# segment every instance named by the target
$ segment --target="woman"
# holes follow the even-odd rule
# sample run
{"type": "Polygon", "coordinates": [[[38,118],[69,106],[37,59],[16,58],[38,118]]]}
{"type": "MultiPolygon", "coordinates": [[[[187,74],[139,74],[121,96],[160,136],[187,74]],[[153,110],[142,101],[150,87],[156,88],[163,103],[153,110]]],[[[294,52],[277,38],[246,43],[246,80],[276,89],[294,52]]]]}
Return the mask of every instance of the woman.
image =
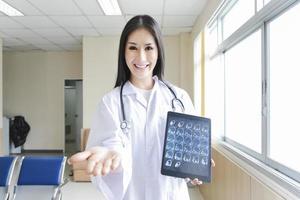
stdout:
{"type": "MultiPolygon", "coordinates": [[[[183,90],[168,83],[163,83],[164,61],[164,52],[161,35],[157,22],[152,17],[145,15],[133,17],[126,25],[123,31],[120,39],[118,65],[118,73],[115,88],[110,92],[104,96],[98,106],[91,129],[86,151],[73,155],[69,160],[70,164],[88,159],[88,163],[87,172],[95,176],[91,179],[102,192],[107,199],[123,199],[138,200],[147,199],[152,200],[181,199],[189,199],[186,183],[183,179],[165,176],[160,174],[167,111],[172,110],[171,100],[175,97],[167,86],[170,86],[178,98],[183,102],[185,109],[185,113],[194,113],[193,105],[187,93],[183,90]]],[[[191,184],[202,184],[196,178],[191,184]]]]}

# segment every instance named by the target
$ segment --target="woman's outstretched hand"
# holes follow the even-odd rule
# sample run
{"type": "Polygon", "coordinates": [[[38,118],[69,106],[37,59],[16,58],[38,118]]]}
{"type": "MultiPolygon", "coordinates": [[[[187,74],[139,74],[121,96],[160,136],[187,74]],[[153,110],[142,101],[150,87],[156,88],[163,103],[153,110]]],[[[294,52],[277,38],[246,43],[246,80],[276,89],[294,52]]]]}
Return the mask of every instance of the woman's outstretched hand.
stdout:
{"type": "Polygon", "coordinates": [[[78,163],[84,161],[88,161],[86,170],[88,174],[92,175],[97,176],[101,175],[104,176],[118,168],[120,164],[121,160],[121,154],[113,150],[111,150],[105,147],[101,147],[97,146],[99,147],[93,147],[86,150],[82,152],[77,153],[71,156],[68,160],[68,164],[73,165],[71,164],[78,163]]]}
{"type": "MultiPolygon", "coordinates": [[[[189,178],[185,178],[186,182],[190,182],[192,185],[201,185],[203,182],[200,180],[199,180],[196,178],[192,180],[189,178]]],[[[215,167],[215,163],[213,159],[211,159],[211,166],[214,167],[215,167]]]]}

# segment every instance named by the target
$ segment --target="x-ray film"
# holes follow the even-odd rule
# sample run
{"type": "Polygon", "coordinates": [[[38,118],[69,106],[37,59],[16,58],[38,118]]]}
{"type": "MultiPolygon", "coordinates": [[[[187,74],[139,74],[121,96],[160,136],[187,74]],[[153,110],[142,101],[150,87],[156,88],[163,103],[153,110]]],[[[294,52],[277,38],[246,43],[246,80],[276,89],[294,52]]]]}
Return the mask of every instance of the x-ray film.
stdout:
{"type": "Polygon", "coordinates": [[[168,112],[164,144],[161,173],[165,175],[184,178],[190,178],[192,179],[197,178],[202,181],[207,182],[211,182],[211,123],[210,119],[196,116],[173,112],[168,112]]]}

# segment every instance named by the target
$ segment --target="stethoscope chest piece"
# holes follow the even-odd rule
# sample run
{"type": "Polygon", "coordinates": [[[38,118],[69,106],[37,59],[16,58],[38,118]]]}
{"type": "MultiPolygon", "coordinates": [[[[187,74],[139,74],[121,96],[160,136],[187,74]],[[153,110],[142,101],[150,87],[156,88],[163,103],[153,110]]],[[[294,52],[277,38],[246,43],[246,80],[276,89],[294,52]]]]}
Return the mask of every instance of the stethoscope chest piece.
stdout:
{"type": "Polygon", "coordinates": [[[130,122],[126,120],[123,120],[120,125],[120,127],[123,131],[128,132],[128,131],[131,127],[130,122]]]}
{"type": "Polygon", "coordinates": [[[123,129],[127,128],[127,122],[126,121],[122,121],[120,125],[121,129],[123,129]]]}

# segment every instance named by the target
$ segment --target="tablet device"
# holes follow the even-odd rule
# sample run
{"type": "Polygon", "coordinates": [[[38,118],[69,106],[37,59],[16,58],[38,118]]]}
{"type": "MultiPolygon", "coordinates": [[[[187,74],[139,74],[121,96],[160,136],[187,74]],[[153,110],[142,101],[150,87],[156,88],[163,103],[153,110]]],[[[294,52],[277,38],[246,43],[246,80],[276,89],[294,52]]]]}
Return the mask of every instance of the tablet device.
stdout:
{"type": "Polygon", "coordinates": [[[197,178],[204,182],[211,182],[211,123],[210,119],[196,116],[173,112],[168,112],[166,126],[161,172],[164,175],[183,178],[190,178],[192,179],[197,178]]]}

